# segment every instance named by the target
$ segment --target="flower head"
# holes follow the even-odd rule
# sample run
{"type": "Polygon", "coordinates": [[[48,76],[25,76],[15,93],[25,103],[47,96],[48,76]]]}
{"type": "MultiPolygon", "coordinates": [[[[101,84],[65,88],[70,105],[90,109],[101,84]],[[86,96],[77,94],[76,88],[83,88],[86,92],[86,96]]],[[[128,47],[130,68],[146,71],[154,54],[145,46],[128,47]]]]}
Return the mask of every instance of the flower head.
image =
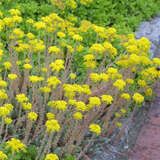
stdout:
{"type": "Polygon", "coordinates": [[[47,120],[45,126],[46,124],[47,130],[47,132],[51,132],[52,133],[56,131],[58,132],[60,129],[60,125],[59,125],[57,120],[53,119],[49,120],[47,120]]]}
{"type": "Polygon", "coordinates": [[[144,100],[144,96],[140,95],[142,94],[136,93],[133,95],[133,100],[138,103],[142,103],[144,100]]]}
{"type": "Polygon", "coordinates": [[[22,151],[26,152],[26,145],[22,143],[19,139],[11,138],[11,140],[6,142],[6,149],[9,149],[7,148],[11,149],[12,154],[14,154],[16,152],[20,152],[21,149],[22,151]]]}
{"type": "Polygon", "coordinates": [[[91,124],[89,127],[91,132],[93,132],[99,135],[101,132],[101,127],[97,124],[91,124]]]}
{"type": "Polygon", "coordinates": [[[33,121],[36,121],[38,116],[37,113],[33,112],[31,112],[28,114],[28,118],[33,121]]]}
{"type": "Polygon", "coordinates": [[[1,151],[0,152],[0,160],[3,160],[8,159],[7,155],[1,151]]]}
{"type": "Polygon", "coordinates": [[[59,160],[58,156],[55,154],[47,154],[45,158],[45,160],[59,160]]]}

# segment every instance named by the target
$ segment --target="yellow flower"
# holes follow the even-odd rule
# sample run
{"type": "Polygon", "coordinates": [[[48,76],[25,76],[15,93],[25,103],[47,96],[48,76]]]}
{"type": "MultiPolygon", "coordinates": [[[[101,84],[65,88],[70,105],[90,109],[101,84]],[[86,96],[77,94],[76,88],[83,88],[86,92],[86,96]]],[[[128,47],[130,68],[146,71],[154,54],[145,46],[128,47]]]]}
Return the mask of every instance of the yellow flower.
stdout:
{"type": "Polygon", "coordinates": [[[21,65],[21,61],[16,61],[16,63],[18,66],[21,65]]]}
{"type": "Polygon", "coordinates": [[[57,73],[62,69],[64,69],[64,61],[60,59],[55,60],[57,61],[51,63],[50,66],[51,69],[52,67],[52,71],[56,71],[57,73]]]}
{"type": "Polygon", "coordinates": [[[74,112],[74,117],[76,120],[80,120],[84,117],[83,116],[80,112],[76,112],[75,114],[74,112]]]}
{"type": "Polygon", "coordinates": [[[128,79],[130,78],[126,79],[126,82],[129,84],[133,84],[134,82],[134,80],[132,79],[128,79]]]}
{"type": "Polygon", "coordinates": [[[32,69],[32,65],[28,64],[24,64],[23,67],[26,69],[32,69]]]}
{"type": "Polygon", "coordinates": [[[117,127],[122,127],[122,123],[118,122],[116,124],[117,127]]]}
{"type": "Polygon", "coordinates": [[[21,12],[17,9],[10,9],[9,12],[11,15],[21,15],[21,12]]]}
{"type": "Polygon", "coordinates": [[[5,123],[8,125],[12,123],[13,120],[10,118],[6,117],[5,119],[5,123]]]}
{"type": "Polygon", "coordinates": [[[80,52],[85,48],[81,45],[80,45],[78,46],[77,47],[77,51],[80,52]]]}
{"type": "Polygon", "coordinates": [[[33,83],[40,82],[44,80],[44,78],[42,77],[40,77],[32,75],[33,76],[29,76],[29,81],[31,81],[33,83]]]}
{"type": "Polygon", "coordinates": [[[45,160],[59,160],[58,156],[55,154],[47,154],[45,158],[45,160]]]}
{"type": "Polygon", "coordinates": [[[25,22],[32,24],[34,23],[34,20],[33,19],[29,19],[25,22]]]}
{"type": "Polygon", "coordinates": [[[97,134],[98,136],[101,132],[101,127],[99,125],[95,124],[91,124],[89,127],[91,132],[93,132],[97,134]]]}
{"type": "Polygon", "coordinates": [[[145,95],[148,96],[152,96],[152,89],[151,88],[147,88],[149,89],[145,90],[145,95]]]}
{"type": "Polygon", "coordinates": [[[8,62],[4,62],[3,64],[5,69],[10,69],[12,67],[11,63],[7,61],[8,62]]]}
{"type": "Polygon", "coordinates": [[[91,107],[96,106],[100,106],[101,104],[101,102],[99,98],[97,97],[90,97],[89,100],[89,105],[93,106],[91,107]]]}
{"type": "Polygon", "coordinates": [[[44,29],[46,28],[46,24],[44,22],[40,21],[38,23],[37,21],[34,25],[34,26],[37,30],[44,29]]]}
{"type": "Polygon", "coordinates": [[[138,80],[138,85],[142,87],[146,87],[147,85],[145,80],[138,80]]]}
{"type": "Polygon", "coordinates": [[[76,34],[74,36],[73,34],[73,38],[72,36],[73,40],[78,41],[82,41],[83,39],[83,37],[79,36],[81,35],[76,34]]]}
{"type": "Polygon", "coordinates": [[[48,86],[50,86],[54,88],[56,88],[57,85],[61,84],[61,82],[56,76],[52,76],[47,79],[48,86]]]}
{"type": "Polygon", "coordinates": [[[33,112],[31,112],[28,114],[28,118],[33,121],[36,121],[38,116],[37,113],[33,112]]]}
{"type": "Polygon", "coordinates": [[[24,103],[26,102],[22,103],[22,106],[24,110],[31,110],[32,106],[32,104],[28,102],[29,103],[24,103]]]}
{"type": "Polygon", "coordinates": [[[11,138],[11,140],[6,142],[6,149],[11,149],[12,155],[16,154],[14,153],[16,152],[20,152],[21,149],[23,152],[26,152],[26,145],[22,143],[19,139],[11,138]]]}
{"type": "Polygon", "coordinates": [[[23,94],[17,94],[16,96],[16,100],[20,103],[22,103],[29,100],[28,99],[25,95],[26,94],[21,93],[23,94]]]}
{"type": "Polygon", "coordinates": [[[89,50],[90,52],[94,53],[94,52],[102,54],[105,52],[105,49],[102,44],[100,44],[96,43],[92,45],[89,50]]]}
{"type": "Polygon", "coordinates": [[[17,77],[17,75],[15,74],[8,74],[8,78],[12,80],[15,80],[17,77]]]}
{"type": "Polygon", "coordinates": [[[49,120],[47,120],[45,126],[46,124],[47,130],[47,132],[51,132],[52,133],[56,131],[58,132],[60,129],[60,125],[59,125],[57,120],[53,119],[49,120]]]}
{"type": "Polygon", "coordinates": [[[0,18],[4,17],[3,16],[3,14],[0,10],[0,18]]]}
{"type": "Polygon", "coordinates": [[[48,49],[49,53],[54,53],[56,54],[60,53],[60,49],[58,47],[54,46],[50,46],[48,49]]]}
{"type": "Polygon", "coordinates": [[[133,95],[133,100],[137,103],[142,103],[144,100],[144,96],[140,95],[142,94],[136,93],[133,95]]]}
{"type": "Polygon", "coordinates": [[[8,97],[8,95],[7,95],[5,90],[3,89],[1,89],[0,92],[0,99],[2,100],[3,99],[7,99],[8,97]]]}
{"type": "Polygon", "coordinates": [[[112,56],[116,56],[117,54],[117,49],[113,47],[111,43],[106,42],[105,41],[103,45],[108,54],[112,56]]]}
{"type": "Polygon", "coordinates": [[[83,57],[85,61],[91,61],[95,60],[95,56],[92,54],[88,54],[83,57]]]}
{"type": "Polygon", "coordinates": [[[17,28],[16,27],[13,31],[13,35],[17,37],[15,38],[23,38],[24,37],[24,33],[21,29],[17,28]]]}
{"type": "Polygon", "coordinates": [[[8,159],[7,155],[1,151],[0,152],[0,160],[3,160],[8,159]]]}
{"type": "Polygon", "coordinates": [[[11,112],[13,110],[14,106],[11,104],[5,104],[2,106],[6,108],[11,112]]]}
{"type": "Polygon", "coordinates": [[[50,93],[51,92],[51,88],[44,86],[46,87],[41,87],[40,90],[45,93],[50,93]]]}
{"type": "Polygon", "coordinates": [[[101,80],[101,76],[99,74],[95,73],[90,73],[90,79],[96,83],[97,82],[101,80]]]}
{"type": "Polygon", "coordinates": [[[7,82],[3,80],[0,80],[0,87],[7,87],[7,82]]]}
{"type": "Polygon", "coordinates": [[[126,110],[124,109],[119,110],[121,111],[121,113],[125,114],[126,112],[126,110]]]}
{"type": "Polygon", "coordinates": [[[0,115],[1,117],[5,117],[9,115],[10,113],[9,109],[8,109],[5,107],[0,107],[0,115]]]}
{"type": "Polygon", "coordinates": [[[57,32],[57,36],[60,38],[65,38],[66,34],[65,36],[65,33],[61,32],[57,32]]]}
{"type": "Polygon", "coordinates": [[[121,96],[121,98],[123,98],[127,100],[130,100],[130,95],[127,93],[122,93],[121,96]]]}
{"type": "Polygon", "coordinates": [[[106,104],[111,104],[113,100],[113,97],[110,95],[102,95],[101,97],[103,102],[108,103],[106,104]]]}
{"type": "Polygon", "coordinates": [[[67,102],[62,100],[60,101],[49,101],[48,104],[50,107],[55,107],[60,110],[65,111],[67,108],[67,102]]]}
{"type": "Polygon", "coordinates": [[[123,79],[120,79],[116,80],[113,84],[113,86],[117,87],[119,91],[120,90],[124,90],[124,88],[126,84],[126,83],[123,79]]]}
{"type": "Polygon", "coordinates": [[[118,119],[119,118],[121,117],[120,113],[116,112],[115,115],[118,119]]]}
{"type": "Polygon", "coordinates": [[[42,72],[47,72],[47,68],[44,67],[42,68],[41,69],[42,72]]]}
{"type": "Polygon", "coordinates": [[[54,119],[55,117],[55,115],[53,113],[49,112],[46,114],[48,120],[54,119]]]}
{"type": "Polygon", "coordinates": [[[106,72],[109,74],[117,74],[118,72],[119,71],[115,68],[111,67],[109,67],[106,72]]]}
{"type": "Polygon", "coordinates": [[[29,39],[33,39],[35,37],[34,34],[30,33],[28,33],[27,36],[29,39]]]}
{"type": "Polygon", "coordinates": [[[70,77],[71,79],[75,79],[76,78],[76,74],[72,73],[71,72],[70,77]]]}
{"type": "Polygon", "coordinates": [[[101,73],[100,75],[100,79],[103,81],[108,82],[109,78],[109,75],[105,73],[101,73]]]}

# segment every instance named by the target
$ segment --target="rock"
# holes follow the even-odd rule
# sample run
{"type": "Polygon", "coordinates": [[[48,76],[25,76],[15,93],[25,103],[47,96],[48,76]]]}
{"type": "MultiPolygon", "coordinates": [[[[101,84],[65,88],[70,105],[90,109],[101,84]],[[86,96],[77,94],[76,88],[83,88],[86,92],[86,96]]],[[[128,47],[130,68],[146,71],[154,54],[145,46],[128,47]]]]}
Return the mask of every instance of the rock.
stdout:
{"type": "Polygon", "coordinates": [[[107,152],[101,151],[97,151],[99,152],[96,152],[94,158],[93,156],[92,160],[115,160],[116,157],[112,154],[107,152]]]}
{"type": "Polygon", "coordinates": [[[135,34],[136,34],[136,38],[139,39],[142,37],[144,37],[148,38],[151,42],[151,46],[150,51],[152,59],[154,57],[160,57],[160,54],[157,53],[160,53],[160,15],[159,15],[157,16],[150,21],[146,21],[141,23],[140,26],[138,30],[135,34]]]}

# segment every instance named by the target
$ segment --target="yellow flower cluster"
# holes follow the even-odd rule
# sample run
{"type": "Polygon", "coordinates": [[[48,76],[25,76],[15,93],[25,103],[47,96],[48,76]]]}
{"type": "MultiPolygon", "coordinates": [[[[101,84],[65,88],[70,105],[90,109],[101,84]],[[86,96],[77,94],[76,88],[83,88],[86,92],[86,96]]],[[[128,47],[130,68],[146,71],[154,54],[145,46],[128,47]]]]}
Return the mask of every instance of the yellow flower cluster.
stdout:
{"type": "Polygon", "coordinates": [[[71,79],[75,79],[76,78],[76,74],[72,73],[71,72],[70,77],[71,79]]]}
{"type": "Polygon", "coordinates": [[[129,101],[131,97],[130,96],[128,93],[122,93],[121,96],[121,98],[125,99],[129,101]]]}
{"type": "Polygon", "coordinates": [[[7,155],[1,151],[0,152],[0,160],[3,160],[8,159],[7,155]]]}
{"type": "Polygon", "coordinates": [[[15,80],[17,77],[17,75],[15,74],[8,74],[8,78],[12,80],[15,80]]]}
{"type": "Polygon", "coordinates": [[[112,104],[113,100],[113,97],[110,95],[102,95],[101,97],[102,101],[108,104],[112,104]]]}
{"type": "Polygon", "coordinates": [[[55,117],[55,115],[53,113],[49,112],[46,114],[48,120],[54,119],[55,117]]]}
{"type": "Polygon", "coordinates": [[[53,70],[51,71],[56,71],[57,73],[61,70],[64,69],[64,61],[60,59],[55,60],[57,61],[51,63],[50,66],[50,68],[53,70]]]}
{"type": "Polygon", "coordinates": [[[142,103],[144,100],[144,96],[140,95],[142,94],[136,93],[133,95],[133,100],[137,103],[142,103]]]}
{"type": "Polygon", "coordinates": [[[98,136],[101,132],[101,127],[97,124],[91,124],[89,127],[91,132],[96,133],[98,136]]]}
{"type": "Polygon", "coordinates": [[[44,86],[45,87],[41,87],[40,90],[45,93],[50,93],[51,92],[51,88],[44,86]]]}
{"type": "Polygon", "coordinates": [[[60,49],[58,47],[54,46],[50,46],[48,49],[49,53],[54,53],[56,54],[60,53],[60,49]]]}
{"type": "Polygon", "coordinates": [[[17,94],[16,96],[16,100],[20,103],[22,103],[28,101],[28,98],[24,95],[26,94],[21,93],[23,94],[17,94]]]}
{"type": "Polygon", "coordinates": [[[33,83],[40,82],[44,80],[44,78],[42,77],[40,77],[32,75],[33,76],[29,76],[29,80],[33,83]]]}
{"type": "Polygon", "coordinates": [[[92,2],[94,0],[80,0],[80,3],[84,5],[88,5],[87,4],[92,2]]]}
{"type": "Polygon", "coordinates": [[[38,116],[37,113],[33,112],[31,112],[28,114],[28,118],[33,121],[36,121],[38,116]]]}
{"type": "Polygon", "coordinates": [[[6,92],[6,90],[2,89],[0,89],[0,100],[4,100],[8,98],[8,96],[6,92]]]}
{"type": "Polygon", "coordinates": [[[53,119],[49,120],[47,120],[45,126],[46,124],[47,130],[47,132],[51,132],[52,133],[56,131],[58,132],[60,129],[60,125],[59,125],[57,120],[53,119]]]}
{"type": "Polygon", "coordinates": [[[11,138],[11,140],[6,142],[6,149],[11,149],[12,154],[14,154],[16,152],[20,152],[21,149],[23,152],[26,152],[26,145],[22,143],[19,139],[11,138]]]}
{"type": "Polygon", "coordinates": [[[89,97],[89,102],[88,106],[90,107],[94,107],[95,106],[99,107],[101,104],[100,98],[96,97],[89,97]]]}
{"type": "Polygon", "coordinates": [[[96,53],[103,54],[105,51],[105,49],[103,45],[101,44],[96,43],[92,45],[89,50],[91,53],[96,53]]]}
{"type": "Polygon", "coordinates": [[[5,120],[5,124],[7,125],[11,124],[13,120],[10,118],[6,117],[5,120]]]}
{"type": "Polygon", "coordinates": [[[84,56],[85,63],[84,61],[84,63],[86,67],[91,68],[95,68],[96,64],[95,60],[95,56],[92,54],[88,54],[84,56]]]}
{"type": "Polygon", "coordinates": [[[65,92],[65,97],[67,97],[69,99],[73,99],[74,98],[76,93],[80,94],[84,94],[89,95],[91,94],[91,91],[88,85],[84,85],[72,84],[74,85],[70,84],[65,84],[64,83],[63,88],[65,92]]]}
{"type": "Polygon", "coordinates": [[[113,84],[113,86],[117,87],[118,90],[124,90],[125,85],[126,87],[126,83],[123,79],[120,79],[116,80],[113,84]]]}
{"type": "Polygon", "coordinates": [[[84,117],[83,116],[80,112],[76,112],[75,114],[74,112],[74,117],[76,120],[80,120],[84,117]]]}
{"type": "Polygon", "coordinates": [[[48,104],[50,107],[55,107],[60,110],[65,111],[67,108],[67,102],[62,100],[63,101],[49,101],[48,104]]]}
{"type": "Polygon", "coordinates": [[[57,85],[61,84],[61,82],[56,76],[52,76],[47,79],[48,86],[51,86],[52,88],[56,88],[57,85]]]}
{"type": "Polygon", "coordinates": [[[105,49],[110,56],[116,56],[117,54],[117,49],[112,46],[112,44],[106,41],[107,42],[103,42],[105,43],[103,44],[105,49]]]}
{"type": "Polygon", "coordinates": [[[96,83],[96,82],[103,81],[107,82],[109,79],[109,75],[105,73],[98,74],[96,73],[90,73],[90,79],[96,83]]]}
{"type": "Polygon", "coordinates": [[[47,154],[45,158],[45,160],[59,160],[58,156],[55,154],[47,154]]]}

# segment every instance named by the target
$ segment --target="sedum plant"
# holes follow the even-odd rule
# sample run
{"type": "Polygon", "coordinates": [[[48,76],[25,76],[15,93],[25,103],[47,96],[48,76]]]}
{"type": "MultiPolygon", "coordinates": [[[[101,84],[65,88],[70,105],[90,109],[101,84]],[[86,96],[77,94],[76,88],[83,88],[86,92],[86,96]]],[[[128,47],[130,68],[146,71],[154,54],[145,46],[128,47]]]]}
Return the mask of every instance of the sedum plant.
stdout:
{"type": "Polygon", "coordinates": [[[150,45],[150,41],[143,37],[137,41],[132,33],[126,36],[117,34],[116,28],[106,28],[95,25],[86,20],[82,21],[79,27],[53,13],[40,19],[40,21],[35,22],[32,18],[24,21],[20,11],[17,9],[11,9],[8,16],[1,19],[0,24],[1,33],[5,33],[6,42],[0,44],[1,75],[0,80],[0,115],[1,121],[0,133],[1,147],[5,146],[7,153],[0,151],[0,159],[14,158],[18,152],[26,152],[26,148],[32,145],[36,145],[37,149],[37,154],[35,159],[56,160],[64,158],[66,154],[75,156],[77,160],[81,159],[85,154],[92,143],[96,140],[98,136],[105,136],[110,137],[116,128],[119,128],[119,133],[116,138],[117,141],[122,135],[136,109],[147,99],[152,97],[152,88],[158,79],[160,74],[156,67],[160,65],[160,59],[156,58],[152,60],[148,58],[150,45]],[[28,24],[28,32],[25,32],[19,27],[22,22],[28,24]],[[126,116],[131,111],[129,120],[123,125],[120,119],[126,116]],[[89,143],[85,145],[84,140],[89,133],[89,143]],[[78,150],[81,145],[81,151],[78,150]]]}

